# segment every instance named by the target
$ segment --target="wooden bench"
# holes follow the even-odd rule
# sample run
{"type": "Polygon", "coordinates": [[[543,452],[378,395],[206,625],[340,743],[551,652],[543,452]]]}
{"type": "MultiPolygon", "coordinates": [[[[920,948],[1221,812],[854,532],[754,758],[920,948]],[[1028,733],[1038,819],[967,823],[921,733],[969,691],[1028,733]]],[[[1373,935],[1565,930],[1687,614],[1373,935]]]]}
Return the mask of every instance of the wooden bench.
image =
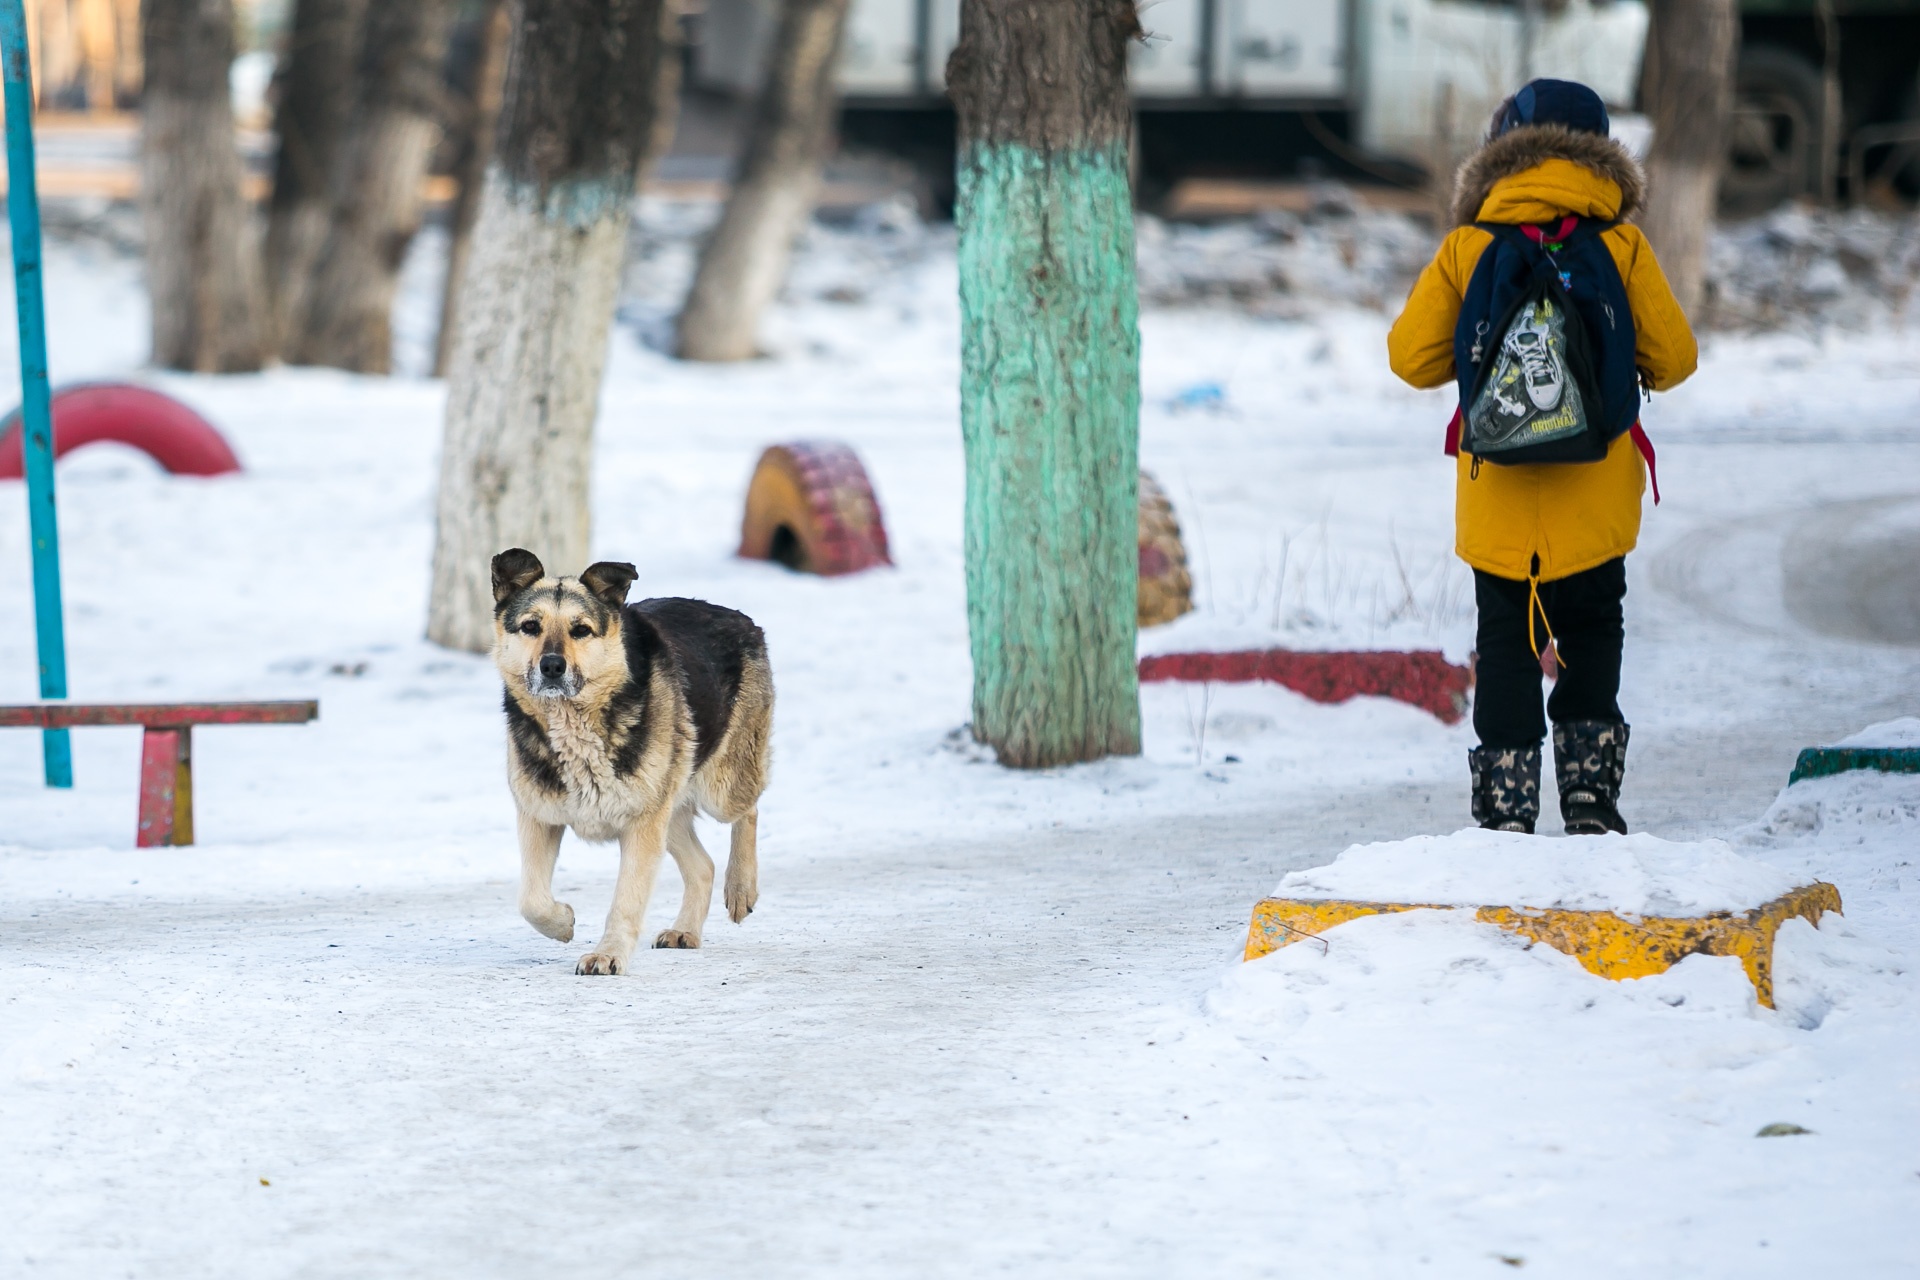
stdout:
{"type": "Polygon", "coordinates": [[[191,730],[194,725],[307,723],[318,718],[318,701],[287,701],[155,704],[91,704],[52,702],[0,707],[0,727],[35,727],[45,729],[92,726],[143,726],[144,731],[136,844],[141,847],[193,844],[191,745],[191,730]]]}

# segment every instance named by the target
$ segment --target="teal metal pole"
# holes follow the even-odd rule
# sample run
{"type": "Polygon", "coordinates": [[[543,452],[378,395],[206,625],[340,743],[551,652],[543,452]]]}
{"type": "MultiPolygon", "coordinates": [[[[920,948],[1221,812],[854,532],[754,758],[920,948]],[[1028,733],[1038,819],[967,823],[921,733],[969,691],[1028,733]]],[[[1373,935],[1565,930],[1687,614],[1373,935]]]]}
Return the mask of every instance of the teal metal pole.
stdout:
{"type": "MultiPolygon", "coordinates": [[[[55,494],[53,446],[45,335],[40,224],[35,176],[30,65],[23,0],[0,0],[0,65],[3,69],[9,212],[18,317],[22,394],[21,426],[30,529],[40,693],[43,699],[66,698],[67,686],[55,494]]],[[[66,728],[42,731],[46,785],[72,787],[70,739],[66,728]]]]}

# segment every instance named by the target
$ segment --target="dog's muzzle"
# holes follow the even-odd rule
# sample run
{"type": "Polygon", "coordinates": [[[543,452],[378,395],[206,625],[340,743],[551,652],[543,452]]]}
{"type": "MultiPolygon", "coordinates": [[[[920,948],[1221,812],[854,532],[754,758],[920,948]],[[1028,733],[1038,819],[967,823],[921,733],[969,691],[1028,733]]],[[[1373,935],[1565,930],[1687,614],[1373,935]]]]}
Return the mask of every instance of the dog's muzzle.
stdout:
{"type": "Polygon", "coordinates": [[[546,654],[541,657],[528,673],[527,684],[530,692],[539,697],[570,698],[579,693],[580,677],[576,671],[570,670],[564,658],[556,654],[546,654]]]}

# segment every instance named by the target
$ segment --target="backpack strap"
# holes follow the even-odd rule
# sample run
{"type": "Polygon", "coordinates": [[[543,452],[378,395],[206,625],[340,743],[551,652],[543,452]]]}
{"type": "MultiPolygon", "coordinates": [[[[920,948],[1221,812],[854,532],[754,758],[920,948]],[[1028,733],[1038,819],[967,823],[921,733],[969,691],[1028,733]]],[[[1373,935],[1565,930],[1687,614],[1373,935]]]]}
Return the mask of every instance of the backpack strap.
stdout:
{"type": "Polygon", "coordinates": [[[1523,224],[1518,228],[1523,235],[1544,249],[1555,250],[1570,237],[1580,224],[1580,219],[1573,215],[1567,215],[1552,232],[1541,226],[1530,224],[1523,224]]]}
{"type": "Polygon", "coordinates": [[[1630,429],[1631,438],[1636,448],[1642,456],[1647,466],[1655,505],[1660,505],[1660,493],[1657,474],[1657,462],[1654,448],[1651,441],[1640,422],[1636,421],[1630,429]]]}
{"type": "Polygon", "coordinates": [[[1596,220],[1567,215],[1555,226],[1550,228],[1529,224],[1511,224],[1487,222],[1475,222],[1474,226],[1510,243],[1527,243],[1543,249],[1556,250],[1577,238],[1600,234],[1619,225],[1618,220],[1596,220]]]}

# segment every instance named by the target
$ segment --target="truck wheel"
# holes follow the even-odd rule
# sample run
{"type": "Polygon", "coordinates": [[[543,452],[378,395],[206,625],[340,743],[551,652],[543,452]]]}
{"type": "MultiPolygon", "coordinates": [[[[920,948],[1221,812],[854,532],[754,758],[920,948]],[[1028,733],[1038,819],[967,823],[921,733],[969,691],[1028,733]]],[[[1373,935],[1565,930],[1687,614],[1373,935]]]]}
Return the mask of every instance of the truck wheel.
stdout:
{"type": "MultiPolygon", "coordinates": [[[[1869,188],[1876,182],[1889,183],[1898,194],[1910,199],[1920,195],[1920,141],[1910,141],[1895,145],[1869,175],[1869,188]]],[[[1901,123],[1920,124],[1920,73],[1916,75],[1901,99],[1901,110],[1898,118],[1901,123]]],[[[1861,193],[1855,193],[1854,198],[1859,200],[1861,193]]]]}
{"type": "Polygon", "coordinates": [[[1799,53],[1777,46],[1759,45],[1742,50],[1737,70],[1734,115],[1729,132],[1727,161],[1719,189],[1720,213],[1733,217],[1753,216],[1810,190],[1816,170],[1822,125],[1824,90],[1821,70],[1799,53]]]}

